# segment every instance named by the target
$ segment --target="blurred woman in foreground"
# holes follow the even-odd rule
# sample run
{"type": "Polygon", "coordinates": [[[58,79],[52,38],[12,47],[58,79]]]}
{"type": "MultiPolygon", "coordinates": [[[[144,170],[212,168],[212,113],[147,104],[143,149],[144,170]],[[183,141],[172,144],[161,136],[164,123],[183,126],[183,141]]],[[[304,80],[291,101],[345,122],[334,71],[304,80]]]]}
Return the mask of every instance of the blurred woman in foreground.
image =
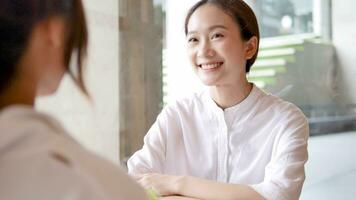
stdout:
{"type": "Polygon", "coordinates": [[[122,171],[118,170],[116,166],[86,150],[70,137],[58,122],[50,116],[37,112],[34,108],[35,98],[40,95],[50,95],[56,91],[64,74],[68,72],[84,94],[88,95],[82,80],[82,64],[86,53],[87,43],[87,30],[83,8],[81,0],[3,0],[0,3],[0,199],[31,199],[35,200],[46,199],[56,200],[63,199],[103,200],[120,199],[124,200],[133,199],[147,199],[144,191],[122,171]],[[75,67],[74,72],[70,70],[69,65],[74,58],[75,67]]]}

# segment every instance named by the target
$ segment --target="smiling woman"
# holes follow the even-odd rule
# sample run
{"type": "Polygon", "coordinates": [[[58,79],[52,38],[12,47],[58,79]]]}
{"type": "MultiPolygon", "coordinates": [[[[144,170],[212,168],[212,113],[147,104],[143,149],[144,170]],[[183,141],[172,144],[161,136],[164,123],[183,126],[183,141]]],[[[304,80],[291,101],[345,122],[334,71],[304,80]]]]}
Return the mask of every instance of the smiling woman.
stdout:
{"type": "MultiPolygon", "coordinates": [[[[187,16],[186,29],[188,48],[188,54],[192,65],[198,76],[205,85],[212,85],[219,86],[227,84],[240,84],[248,86],[246,78],[246,72],[248,72],[257,55],[258,38],[258,28],[256,28],[252,34],[249,28],[240,29],[228,14],[221,15],[221,9],[213,5],[206,5],[204,9],[200,9],[194,12],[195,13],[187,16]],[[217,18],[215,17],[220,14],[222,18],[217,18]],[[241,37],[246,34],[248,36],[241,37]]],[[[247,25],[243,24],[244,28],[247,25]]]]}
{"type": "Polygon", "coordinates": [[[188,13],[185,23],[185,28],[188,56],[194,71],[202,82],[209,88],[179,100],[165,107],[145,137],[143,148],[132,156],[128,162],[129,171],[145,188],[153,188],[165,198],[170,199],[177,194],[182,199],[256,199],[272,199],[293,200],[298,199],[305,178],[304,165],[307,160],[307,143],[309,130],[306,118],[296,106],[264,92],[253,84],[248,82],[246,76],[256,59],[259,43],[259,31],[256,18],[250,7],[243,0],[202,0],[193,6],[188,13]]]}

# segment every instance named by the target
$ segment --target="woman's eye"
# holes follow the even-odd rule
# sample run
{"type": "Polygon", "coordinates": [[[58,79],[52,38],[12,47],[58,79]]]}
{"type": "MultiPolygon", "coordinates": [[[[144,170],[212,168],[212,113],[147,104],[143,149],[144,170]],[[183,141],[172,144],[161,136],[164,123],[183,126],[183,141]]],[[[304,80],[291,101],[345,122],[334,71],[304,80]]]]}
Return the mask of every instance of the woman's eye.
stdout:
{"type": "Polygon", "coordinates": [[[214,39],[223,37],[223,35],[219,33],[215,33],[217,34],[213,34],[211,38],[214,39]]]}
{"type": "Polygon", "coordinates": [[[193,42],[197,42],[198,40],[195,38],[189,38],[188,41],[189,43],[193,42]]]}

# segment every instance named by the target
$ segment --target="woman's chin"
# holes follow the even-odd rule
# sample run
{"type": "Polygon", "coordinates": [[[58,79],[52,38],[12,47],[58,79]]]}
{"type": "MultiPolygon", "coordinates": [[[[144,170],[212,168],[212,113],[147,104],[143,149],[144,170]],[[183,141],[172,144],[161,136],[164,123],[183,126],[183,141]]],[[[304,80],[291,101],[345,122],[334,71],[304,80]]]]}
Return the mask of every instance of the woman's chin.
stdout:
{"type": "Polygon", "coordinates": [[[217,81],[214,79],[200,78],[201,82],[206,86],[213,86],[217,84],[217,81]]]}
{"type": "Polygon", "coordinates": [[[214,72],[198,71],[198,74],[197,72],[198,77],[203,84],[207,86],[213,86],[217,84],[222,77],[221,78],[221,73],[214,72]]]}
{"type": "Polygon", "coordinates": [[[36,96],[41,97],[49,96],[55,94],[57,92],[59,85],[60,84],[57,84],[53,85],[49,86],[49,85],[46,87],[42,87],[37,90],[36,96]]]}
{"type": "Polygon", "coordinates": [[[38,91],[36,95],[38,97],[44,97],[53,95],[57,90],[53,90],[51,91],[38,91]]]}

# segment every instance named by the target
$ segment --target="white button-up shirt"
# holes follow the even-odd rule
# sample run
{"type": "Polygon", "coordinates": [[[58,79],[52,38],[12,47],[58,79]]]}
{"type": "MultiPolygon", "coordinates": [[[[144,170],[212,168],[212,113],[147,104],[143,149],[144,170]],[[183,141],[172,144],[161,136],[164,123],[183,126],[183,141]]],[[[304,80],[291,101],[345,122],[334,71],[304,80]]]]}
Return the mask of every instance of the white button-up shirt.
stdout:
{"type": "Polygon", "coordinates": [[[147,199],[144,190],[115,165],[101,158],[86,150],[71,138],[57,122],[47,115],[41,114],[26,106],[13,106],[1,110],[0,115],[0,199],[5,200],[114,200],[134,200],[147,199]]]}
{"type": "Polygon", "coordinates": [[[143,148],[134,154],[128,161],[128,167],[131,174],[140,173],[155,172],[176,175],[188,175],[228,183],[248,184],[267,199],[286,199],[291,200],[298,199],[305,178],[304,165],[307,160],[307,141],[309,133],[307,119],[297,107],[274,96],[266,94],[254,85],[252,90],[248,97],[240,103],[224,110],[217,106],[207,90],[196,94],[189,98],[183,99],[165,107],[145,137],[143,148]]]}

